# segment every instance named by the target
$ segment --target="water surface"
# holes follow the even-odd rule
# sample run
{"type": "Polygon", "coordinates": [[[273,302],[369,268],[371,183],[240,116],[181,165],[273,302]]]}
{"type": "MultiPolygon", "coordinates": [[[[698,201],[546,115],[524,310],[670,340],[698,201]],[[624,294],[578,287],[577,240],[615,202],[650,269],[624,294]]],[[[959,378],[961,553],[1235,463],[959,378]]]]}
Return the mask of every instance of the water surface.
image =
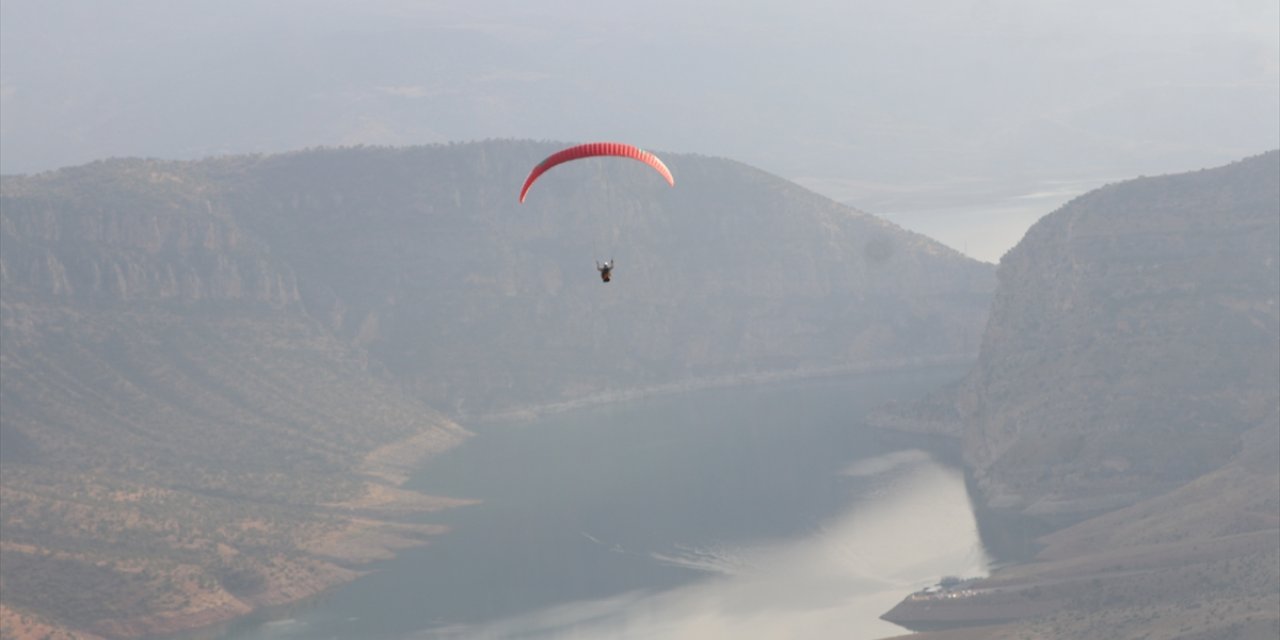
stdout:
{"type": "Polygon", "coordinates": [[[861,426],[862,415],[885,400],[912,398],[960,374],[953,369],[867,375],[703,391],[577,410],[525,423],[475,426],[478,436],[436,461],[410,481],[411,488],[484,502],[432,517],[453,527],[452,532],[378,567],[378,571],[272,623],[244,625],[225,637],[240,640],[279,638],[667,638],[886,637],[904,631],[877,618],[908,593],[948,575],[982,575],[988,566],[960,471],[861,426]]]}

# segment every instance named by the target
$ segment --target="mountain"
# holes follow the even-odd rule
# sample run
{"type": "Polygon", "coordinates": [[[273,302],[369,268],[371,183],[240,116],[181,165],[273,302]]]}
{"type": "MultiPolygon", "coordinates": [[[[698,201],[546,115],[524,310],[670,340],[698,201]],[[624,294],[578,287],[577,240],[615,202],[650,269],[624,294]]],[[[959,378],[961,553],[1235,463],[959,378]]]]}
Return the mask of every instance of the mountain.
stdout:
{"type": "Polygon", "coordinates": [[[230,206],[244,212],[243,224],[272,247],[274,254],[307,274],[299,284],[303,305],[335,334],[361,347],[418,397],[458,415],[490,412],[690,378],[972,353],[992,284],[989,268],[929,240],[819,196],[780,179],[731,161],[663,154],[678,182],[669,189],[640,163],[599,161],[564,165],[540,179],[522,206],[514,196],[528,169],[557,147],[520,141],[446,147],[322,152],[265,159],[249,170],[217,179],[238,184],[230,206]],[[598,286],[593,260],[617,259],[614,283],[598,286]]]}
{"type": "Polygon", "coordinates": [[[308,317],[300,301],[297,275],[208,195],[212,185],[188,174],[158,171],[155,163],[117,161],[29,178],[4,178],[0,322],[0,479],[5,637],[36,636],[50,623],[114,638],[166,632],[245,614],[257,606],[281,603],[351,578],[357,562],[421,540],[438,528],[395,523],[399,511],[433,509],[457,502],[398,492],[394,482],[403,471],[386,448],[399,441],[419,457],[444,449],[467,435],[450,419],[371,373],[365,357],[308,317]]]}
{"type": "Polygon", "coordinates": [[[480,416],[745,378],[905,365],[973,357],[994,282],[992,269],[927,239],[733,161],[663,154],[677,181],[674,190],[631,162],[586,161],[558,168],[537,183],[523,206],[515,196],[528,168],[557,147],[548,143],[496,142],[394,149],[324,149],[274,156],[237,156],[190,162],[115,160],[0,181],[0,493],[1,629],[15,639],[60,630],[113,638],[165,633],[230,619],[266,605],[296,600],[360,574],[368,561],[429,540],[441,527],[407,523],[403,516],[462,503],[400,489],[410,468],[471,436],[463,425],[480,416]],[[616,258],[614,282],[601,284],[592,260],[616,258]]]}
{"type": "Polygon", "coordinates": [[[1280,292],[1280,153],[1272,153],[1218,169],[1135,181],[1096,190],[1040,221],[1001,262],[998,291],[983,341],[982,358],[973,379],[964,447],[988,502],[1048,516],[1084,513],[1168,491],[1224,464],[1241,450],[1241,434],[1260,425],[1274,411],[1280,380],[1280,311],[1276,308],[1280,292]]]}
{"type": "MultiPolygon", "coordinates": [[[[964,382],[894,416],[901,427],[959,435],[980,502],[992,525],[984,537],[998,541],[1016,531],[1039,532],[1031,562],[998,571],[965,596],[943,602],[907,600],[886,618],[920,629],[1019,619],[1019,624],[982,630],[983,637],[1089,637],[1271,638],[1280,626],[1280,378],[1280,152],[1272,152],[1216,169],[1129,181],[1088,193],[1041,220],[1000,263],[999,283],[977,366],[964,382]]],[[[937,637],[969,638],[969,631],[938,633],[937,637]]]]}

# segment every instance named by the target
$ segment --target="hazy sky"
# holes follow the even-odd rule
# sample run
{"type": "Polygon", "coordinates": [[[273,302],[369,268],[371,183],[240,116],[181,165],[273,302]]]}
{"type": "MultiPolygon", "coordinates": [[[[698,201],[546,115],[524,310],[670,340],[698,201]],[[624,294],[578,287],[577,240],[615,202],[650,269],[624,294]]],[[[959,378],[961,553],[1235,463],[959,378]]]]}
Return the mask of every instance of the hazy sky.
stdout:
{"type": "Polygon", "coordinates": [[[497,138],[561,140],[622,139],[659,151],[725,156],[742,160],[959,246],[979,242],[967,251],[993,260],[1034,219],[1074,190],[1116,179],[1212,166],[1280,146],[1280,3],[1275,0],[794,0],[789,2],[665,0],[625,3],[579,1],[237,0],[3,0],[0,4],[0,171],[25,173],[115,156],[190,157],[360,143],[397,145],[497,138]]]}

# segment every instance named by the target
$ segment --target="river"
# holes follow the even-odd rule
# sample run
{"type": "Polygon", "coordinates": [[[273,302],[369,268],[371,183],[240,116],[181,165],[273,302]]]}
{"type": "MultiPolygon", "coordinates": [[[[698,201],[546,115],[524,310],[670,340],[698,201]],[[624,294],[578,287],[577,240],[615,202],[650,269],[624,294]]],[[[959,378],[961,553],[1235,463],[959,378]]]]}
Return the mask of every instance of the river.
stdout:
{"type": "Polygon", "coordinates": [[[481,499],[481,504],[432,515],[453,531],[376,567],[377,571],[271,621],[249,621],[228,631],[225,640],[460,638],[741,638],[814,637],[881,638],[906,632],[877,618],[909,593],[948,575],[985,575],[988,567],[961,470],[860,424],[863,415],[883,401],[913,398],[963,373],[953,367],[922,371],[868,374],[707,390],[573,410],[525,423],[470,425],[478,436],[431,463],[408,486],[439,495],[481,499]]]}

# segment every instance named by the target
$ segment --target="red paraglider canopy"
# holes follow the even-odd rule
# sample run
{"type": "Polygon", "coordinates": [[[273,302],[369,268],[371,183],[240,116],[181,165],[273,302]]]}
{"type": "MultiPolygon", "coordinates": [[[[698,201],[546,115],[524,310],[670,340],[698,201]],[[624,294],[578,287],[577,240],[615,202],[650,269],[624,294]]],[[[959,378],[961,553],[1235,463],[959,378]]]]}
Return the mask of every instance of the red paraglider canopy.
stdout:
{"type": "Polygon", "coordinates": [[[629,158],[645,163],[662,175],[670,185],[674,187],[674,179],[665,164],[655,155],[629,144],[613,142],[593,142],[567,148],[550,155],[534,167],[525,181],[518,200],[523,203],[531,186],[543,173],[562,163],[583,158],[601,156],[613,156],[629,158]]]}

